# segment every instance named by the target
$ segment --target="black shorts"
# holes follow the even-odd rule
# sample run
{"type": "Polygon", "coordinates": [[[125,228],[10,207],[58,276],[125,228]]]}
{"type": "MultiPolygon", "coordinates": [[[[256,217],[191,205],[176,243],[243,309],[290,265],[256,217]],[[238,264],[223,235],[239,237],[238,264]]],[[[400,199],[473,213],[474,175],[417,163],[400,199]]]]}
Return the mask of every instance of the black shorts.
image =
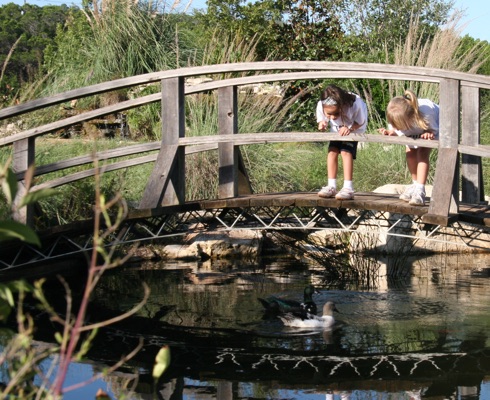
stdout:
{"type": "Polygon", "coordinates": [[[331,141],[329,144],[329,151],[331,147],[336,148],[341,152],[344,151],[352,154],[353,159],[356,159],[356,155],[358,142],[356,141],[331,141]]]}

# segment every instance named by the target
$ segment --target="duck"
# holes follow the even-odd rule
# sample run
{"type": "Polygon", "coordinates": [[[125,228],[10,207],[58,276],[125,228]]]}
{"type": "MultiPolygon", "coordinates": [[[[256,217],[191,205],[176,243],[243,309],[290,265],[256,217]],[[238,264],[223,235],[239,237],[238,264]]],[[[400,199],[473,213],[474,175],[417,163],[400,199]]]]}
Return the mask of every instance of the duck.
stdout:
{"type": "Polygon", "coordinates": [[[331,328],[335,324],[335,320],[333,314],[334,311],[339,312],[336,307],[335,302],[329,301],[324,304],[323,309],[323,314],[321,317],[311,313],[304,312],[302,313],[298,312],[294,312],[286,313],[283,315],[279,315],[279,317],[285,326],[291,327],[302,328],[331,328]]]}
{"type": "Polygon", "coordinates": [[[313,285],[307,285],[304,290],[304,297],[303,302],[288,299],[284,299],[274,296],[270,296],[264,299],[262,298],[258,298],[267,313],[276,315],[293,312],[316,314],[317,312],[317,306],[313,299],[313,294],[319,293],[313,285]]]}

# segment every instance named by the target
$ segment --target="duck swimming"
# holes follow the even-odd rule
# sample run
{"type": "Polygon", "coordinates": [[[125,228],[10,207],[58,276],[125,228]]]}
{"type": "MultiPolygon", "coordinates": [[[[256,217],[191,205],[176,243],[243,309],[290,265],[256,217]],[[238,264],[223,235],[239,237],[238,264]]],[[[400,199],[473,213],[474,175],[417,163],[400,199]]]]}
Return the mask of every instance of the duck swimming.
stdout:
{"type": "Polygon", "coordinates": [[[292,312],[281,315],[278,317],[281,319],[285,326],[291,327],[306,328],[327,328],[331,327],[335,324],[335,320],[333,316],[333,312],[338,311],[333,301],[329,301],[323,305],[323,315],[320,317],[314,314],[310,313],[304,313],[292,312]]]}
{"type": "Polygon", "coordinates": [[[317,306],[313,300],[313,294],[318,293],[318,292],[313,285],[307,285],[304,290],[304,301],[302,302],[288,299],[284,299],[274,296],[270,296],[265,299],[259,298],[258,299],[262,304],[266,312],[275,315],[294,312],[316,314],[317,312],[317,306]]]}

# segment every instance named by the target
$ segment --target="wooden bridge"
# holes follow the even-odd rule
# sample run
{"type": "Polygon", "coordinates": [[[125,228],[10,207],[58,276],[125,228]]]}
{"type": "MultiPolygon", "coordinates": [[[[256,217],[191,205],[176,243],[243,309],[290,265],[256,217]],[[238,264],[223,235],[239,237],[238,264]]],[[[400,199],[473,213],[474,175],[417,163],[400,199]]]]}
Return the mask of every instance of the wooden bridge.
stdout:
{"type": "MultiPolygon", "coordinates": [[[[480,90],[490,89],[490,77],[444,70],[381,64],[326,62],[258,62],[216,65],[157,72],[107,82],[73,90],[0,110],[0,119],[7,119],[92,95],[153,83],[161,83],[161,93],[143,96],[73,116],[0,138],[0,146],[12,146],[14,169],[21,188],[27,167],[35,162],[37,176],[93,163],[94,159],[102,160],[125,159],[105,166],[104,172],[150,163],[154,164],[138,208],[130,211],[127,221],[141,227],[142,221],[161,217],[166,231],[179,214],[177,225],[182,226],[191,214],[202,222],[211,218],[202,216],[209,212],[213,220],[228,229],[238,226],[239,222],[250,221],[259,229],[293,229],[297,223],[297,229],[318,229],[330,216],[344,229],[352,229],[363,217],[355,217],[345,224],[338,216],[337,210],[355,210],[358,215],[375,212],[412,216],[421,224],[438,228],[467,223],[484,230],[490,227],[490,210],[484,199],[482,159],[490,156],[490,146],[480,144],[480,90]],[[438,149],[432,196],[427,207],[413,207],[391,195],[368,193],[356,194],[355,200],[320,199],[313,193],[254,194],[241,156],[240,145],[293,142],[324,142],[338,138],[337,134],[320,132],[276,132],[258,133],[238,132],[238,88],[246,85],[324,79],[357,78],[427,82],[439,84],[440,136],[438,141],[417,140],[417,145],[438,149]],[[36,159],[35,143],[36,138],[74,125],[156,102],[161,102],[162,138],[160,142],[136,144],[41,166],[36,159]],[[190,200],[185,199],[185,158],[187,154],[212,150],[218,151],[218,199],[190,200]],[[218,133],[207,136],[185,137],[185,96],[208,91],[218,91],[218,133]],[[191,86],[186,85],[187,78],[210,76],[213,81],[191,86]],[[233,218],[227,222],[224,215],[233,218]]],[[[368,132],[341,138],[347,140],[395,145],[414,144],[414,138],[390,137],[368,132]]],[[[50,247],[54,241],[53,236],[74,232],[81,236],[94,225],[90,221],[77,222],[41,233],[45,246],[50,247]]],[[[94,168],[40,183],[31,189],[52,188],[92,176],[97,172],[94,168]]],[[[33,208],[28,208],[18,219],[28,224],[33,223],[33,208]]],[[[3,261],[8,268],[15,264],[11,261],[3,261]]],[[[158,223],[156,228],[160,233],[163,227],[158,223]]],[[[159,235],[152,232],[148,237],[153,238],[159,235]]]]}

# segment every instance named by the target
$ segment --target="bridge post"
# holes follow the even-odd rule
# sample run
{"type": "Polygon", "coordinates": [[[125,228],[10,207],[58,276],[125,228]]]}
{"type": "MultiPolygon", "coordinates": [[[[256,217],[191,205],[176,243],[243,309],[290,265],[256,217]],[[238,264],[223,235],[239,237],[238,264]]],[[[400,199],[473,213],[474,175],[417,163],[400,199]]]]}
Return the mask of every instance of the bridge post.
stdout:
{"type": "Polygon", "coordinates": [[[183,77],[176,77],[162,80],[162,140],[160,150],[158,155],[152,172],[145,188],[139,208],[154,208],[160,206],[183,204],[185,201],[185,147],[178,145],[180,138],[185,136],[185,89],[183,77]]]}
{"type": "Polygon", "coordinates": [[[423,219],[428,222],[443,225],[447,225],[450,214],[458,214],[458,209],[459,191],[458,178],[459,174],[458,159],[459,128],[460,114],[460,81],[452,79],[442,79],[440,85],[439,105],[440,105],[439,143],[438,156],[435,172],[433,190],[428,212],[423,219]]]}
{"type": "MultiPolygon", "coordinates": [[[[478,146],[480,143],[480,91],[478,87],[465,87],[462,87],[462,133],[461,144],[471,146],[478,146]]],[[[462,154],[462,201],[468,203],[478,203],[484,200],[484,190],[482,170],[482,164],[481,157],[467,154],[462,154]]]]}
{"type": "MultiPolygon", "coordinates": [[[[239,194],[248,194],[252,193],[251,187],[240,150],[239,148],[232,143],[220,143],[218,145],[219,178],[218,195],[219,198],[226,198],[235,197],[239,194]]],[[[238,133],[238,99],[236,86],[231,86],[218,89],[218,131],[220,135],[234,134],[238,133]]]]}
{"type": "MultiPolygon", "coordinates": [[[[29,137],[31,138],[24,139],[14,142],[13,147],[13,155],[12,168],[14,172],[25,171],[35,162],[35,137],[29,137]]],[[[18,193],[14,201],[16,211],[13,217],[17,221],[32,227],[34,223],[34,205],[28,205],[20,209],[18,209],[22,196],[26,194],[27,191],[23,181],[18,181],[18,193]]]]}

